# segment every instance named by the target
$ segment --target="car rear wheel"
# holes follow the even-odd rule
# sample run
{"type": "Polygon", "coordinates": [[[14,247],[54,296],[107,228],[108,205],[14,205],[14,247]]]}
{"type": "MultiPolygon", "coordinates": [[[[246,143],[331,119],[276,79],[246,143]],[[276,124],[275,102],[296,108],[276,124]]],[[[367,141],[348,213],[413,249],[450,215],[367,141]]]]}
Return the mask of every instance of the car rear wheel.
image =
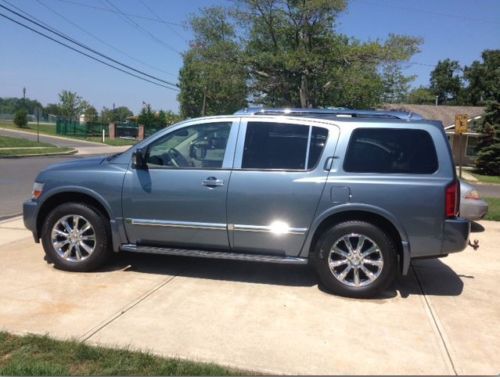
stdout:
{"type": "Polygon", "coordinates": [[[69,271],[85,272],[93,270],[105,263],[111,253],[110,249],[109,224],[106,218],[95,208],[79,203],[66,203],[57,207],[50,212],[42,228],[42,243],[48,260],[58,268],[69,271]]]}
{"type": "Polygon", "coordinates": [[[349,221],[334,225],[321,236],[316,244],[314,255],[315,266],[320,281],[326,289],[336,294],[349,297],[369,297],[377,294],[387,287],[395,277],[397,269],[396,248],[393,240],[380,228],[370,223],[361,221],[349,221]]]}

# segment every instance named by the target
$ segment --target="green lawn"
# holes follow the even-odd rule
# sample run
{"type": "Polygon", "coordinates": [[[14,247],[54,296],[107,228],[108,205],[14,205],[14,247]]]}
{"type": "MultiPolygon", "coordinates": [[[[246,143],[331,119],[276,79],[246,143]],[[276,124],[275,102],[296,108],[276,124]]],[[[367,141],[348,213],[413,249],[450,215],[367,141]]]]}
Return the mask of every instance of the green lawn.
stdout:
{"type": "Polygon", "coordinates": [[[488,212],[484,219],[489,220],[500,221],[500,198],[483,198],[488,204],[488,212]]]}
{"type": "Polygon", "coordinates": [[[37,143],[37,142],[24,139],[0,136],[0,157],[18,157],[30,155],[43,155],[48,154],[69,152],[73,148],[62,148],[54,146],[50,144],[44,143],[37,143]]]}
{"type": "MultiPolygon", "coordinates": [[[[37,132],[37,128],[36,124],[30,124],[25,128],[20,128],[11,122],[0,121],[0,128],[4,128],[17,130],[36,133],[37,132]]],[[[105,139],[105,144],[113,146],[132,145],[136,144],[139,141],[128,139],[119,139],[111,140],[108,138],[105,139]]],[[[56,129],[55,125],[49,125],[45,124],[40,126],[40,134],[51,135],[59,136],[56,133],[56,129]]],[[[97,136],[95,137],[66,136],[65,136],[64,137],[75,139],[91,141],[95,142],[102,143],[102,137],[97,136]]]]}
{"type": "Polygon", "coordinates": [[[18,147],[52,147],[53,145],[45,143],[38,143],[35,141],[28,140],[24,139],[1,136],[0,137],[0,148],[4,148],[11,147],[15,148],[18,147]]]}
{"type": "Polygon", "coordinates": [[[488,176],[475,173],[472,173],[473,176],[477,178],[480,182],[485,183],[500,184],[500,176],[488,176]]]}
{"type": "Polygon", "coordinates": [[[170,358],[163,358],[140,352],[134,352],[127,350],[91,346],[75,341],[59,341],[43,336],[28,335],[24,336],[16,336],[0,331],[0,375],[106,375],[140,375],[149,376],[172,375],[248,375],[249,373],[212,364],[194,362],[170,358]]]}
{"type": "MultiPolygon", "coordinates": [[[[36,133],[37,132],[37,128],[36,124],[28,124],[26,128],[21,128],[17,127],[13,122],[0,121],[0,128],[5,128],[23,131],[36,133]]],[[[55,125],[42,124],[39,125],[40,134],[55,135],[56,135],[56,129],[55,125]]]]}

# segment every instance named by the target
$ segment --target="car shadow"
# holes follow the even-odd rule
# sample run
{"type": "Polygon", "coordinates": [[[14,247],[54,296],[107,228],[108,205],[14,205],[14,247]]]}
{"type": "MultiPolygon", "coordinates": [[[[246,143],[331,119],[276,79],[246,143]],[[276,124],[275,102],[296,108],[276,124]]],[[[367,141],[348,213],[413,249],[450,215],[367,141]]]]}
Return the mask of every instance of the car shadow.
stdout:
{"type": "Polygon", "coordinates": [[[480,223],[473,221],[471,221],[471,232],[475,233],[480,232],[484,232],[485,230],[484,225],[483,227],[480,223]]]}
{"type": "MultiPolygon", "coordinates": [[[[123,252],[117,255],[101,272],[121,270],[149,274],[171,275],[204,279],[261,284],[311,287],[317,285],[320,290],[329,293],[326,289],[319,284],[314,270],[308,265],[285,265],[254,262],[246,262],[225,260],[146,254],[136,254],[123,252]]],[[[438,296],[457,296],[462,293],[464,284],[461,278],[473,278],[473,276],[458,275],[448,266],[438,259],[413,260],[408,276],[399,276],[389,288],[372,299],[390,299],[398,296],[406,298],[412,295],[422,295],[425,291],[425,295],[438,296]]]]}

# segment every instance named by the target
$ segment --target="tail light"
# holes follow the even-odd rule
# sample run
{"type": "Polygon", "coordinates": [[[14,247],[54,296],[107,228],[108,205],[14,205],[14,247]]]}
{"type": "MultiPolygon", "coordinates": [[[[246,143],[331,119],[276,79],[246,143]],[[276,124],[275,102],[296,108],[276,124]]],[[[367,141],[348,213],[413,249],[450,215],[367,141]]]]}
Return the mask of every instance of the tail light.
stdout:
{"type": "Polygon", "coordinates": [[[459,214],[460,189],[459,180],[455,180],[454,182],[449,185],[446,189],[446,200],[445,207],[446,217],[449,218],[457,217],[459,214]]]}

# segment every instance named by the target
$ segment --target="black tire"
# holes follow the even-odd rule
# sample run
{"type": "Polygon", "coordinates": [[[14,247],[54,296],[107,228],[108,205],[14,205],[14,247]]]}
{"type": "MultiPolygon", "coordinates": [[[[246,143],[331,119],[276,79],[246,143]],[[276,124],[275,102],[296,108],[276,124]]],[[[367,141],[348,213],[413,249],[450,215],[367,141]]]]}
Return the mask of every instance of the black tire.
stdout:
{"type": "MultiPolygon", "coordinates": [[[[109,222],[105,216],[98,210],[91,206],[85,204],[70,202],[58,206],[51,211],[46,218],[43,224],[41,238],[47,261],[53,263],[56,268],[68,271],[79,272],[85,272],[92,271],[100,267],[107,261],[111,254],[110,227],[109,222]],[[87,221],[93,228],[91,233],[94,237],[95,241],[91,241],[86,246],[93,248],[93,252],[89,253],[81,260],[69,260],[58,253],[52,242],[52,231],[55,224],[64,217],[75,215],[80,217],[80,225],[83,221],[87,221]]],[[[82,252],[79,251],[80,255],[85,252],[82,247],[82,252]]],[[[71,216],[67,222],[71,222],[71,216]]],[[[75,253],[74,259],[77,258],[75,253]]],[[[71,257],[71,253],[68,257],[71,257]]]]}
{"type": "Polygon", "coordinates": [[[383,291],[393,280],[397,274],[397,253],[394,240],[384,231],[371,223],[360,221],[346,221],[333,226],[322,234],[316,243],[313,254],[313,263],[320,281],[326,290],[338,295],[355,298],[363,298],[372,297],[383,291]],[[366,238],[363,244],[365,251],[372,248],[371,244],[376,243],[375,252],[364,258],[358,254],[344,253],[348,250],[346,241],[340,240],[345,236],[351,236],[348,240],[353,248],[356,239],[356,246],[362,238],[355,236],[360,235],[366,238]],[[352,268],[344,278],[342,274],[348,267],[352,268]],[[372,263],[380,263],[380,260],[384,264],[380,267],[373,266],[372,263]],[[330,254],[330,250],[336,245],[336,251],[330,254]],[[333,268],[335,262],[342,264],[333,268]],[[372,276],[376,276],[373,281],[369,281],[372,276]],[[354,274],[356,269],[357,279],[355,280],[354,274]],[[333,262],[330,268],[329,259],[333,262]],[[349,254],[349,259],[343,254],[349,254]],[[368,271],[368,275],[361,269],[368,271]],[[366,263],[362,262],[368,259],[366,263]]]}

